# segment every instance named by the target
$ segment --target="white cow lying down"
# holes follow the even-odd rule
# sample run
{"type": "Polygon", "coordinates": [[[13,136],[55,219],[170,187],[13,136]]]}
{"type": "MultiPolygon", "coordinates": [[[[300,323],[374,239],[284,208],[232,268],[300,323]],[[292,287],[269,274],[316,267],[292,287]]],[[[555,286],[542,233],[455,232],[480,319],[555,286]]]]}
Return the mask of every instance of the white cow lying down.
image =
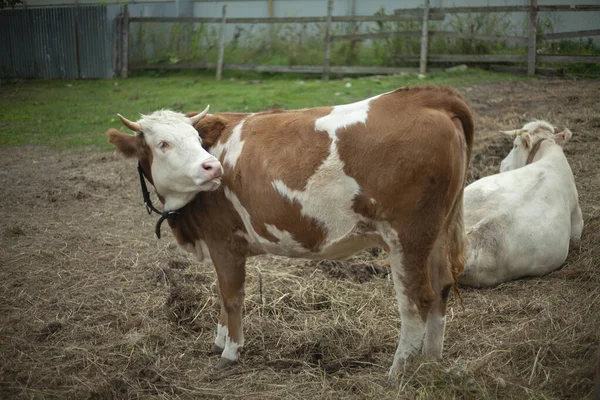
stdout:
{"type": "Polygon", "coordinates": [[[567,129],[557,134],[549,123],[544,121],[533,121],[516,130],[502,133],[515,136],[513,149],[501,163],[500,173],[480,179],[465,188],[464,195],[465,224],[469,241],[467,260],[463,275],[459,277],[459,283],[470,286],[485,287],[527,276],[538,276],[546,274],[560,267],[567,258],[570,238],[580,239],[582,233],[583,221],[573,174],[563,151],[563,147],[573,134],[567,129]]]}

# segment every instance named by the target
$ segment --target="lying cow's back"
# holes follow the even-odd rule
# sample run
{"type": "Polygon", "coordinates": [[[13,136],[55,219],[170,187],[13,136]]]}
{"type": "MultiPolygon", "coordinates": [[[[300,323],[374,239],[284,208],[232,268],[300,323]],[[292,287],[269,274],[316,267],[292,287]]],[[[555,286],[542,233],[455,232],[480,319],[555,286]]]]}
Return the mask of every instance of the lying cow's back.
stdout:
{"type": "MultiPolygon", "coordinates": [[[[282,255],[325,258],[344,258],[360,248],[381,244],[380,239],[375,233],[374,221],[388,219],[405,211],[408,216],[420,204],[430,201],[422,196],[431,187],[442,188],[440,194],[456,180],[455,164],[465,148],[470,148],[470,143],[465,143],[464,131],[472,132],[472,118],[463,98],[451,89],[426,87],[418,89],[402,89],[348,105],[288,111],[272,111],[254,114],[217,114],[206,119],[205,123],[212,126],[211,118],[221,118],[225,127],[220,136],[209,149],[224,165],[223,189],[227,198],[241,217],[252,252],[268,252],[282,255]]],[[[198,126],[201,136],[211,134],[210,128],[198,126]]]]}

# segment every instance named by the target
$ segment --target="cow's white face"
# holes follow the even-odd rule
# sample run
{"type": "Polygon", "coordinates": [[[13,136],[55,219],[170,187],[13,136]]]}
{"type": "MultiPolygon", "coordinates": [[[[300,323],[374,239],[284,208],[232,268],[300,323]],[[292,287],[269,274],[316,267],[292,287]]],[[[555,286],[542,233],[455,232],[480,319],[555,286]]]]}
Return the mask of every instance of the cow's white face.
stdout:
{"type": "Polygon", "coordinates": [[[519,134],[514,140],[512,149],[509,153],[502,161],[500,167],[500,171],[501,173],[509,171],[525,166],[529,154],[531,150],[531,138],[527,133],[527,137],[525,139],[519,134]]]}
{"type": "Polygon", "coordinates": [[[150,167],[150,172],[153,183],[159,195],[164,198],[164,210],[169,211],[181,208],[193,199],[198,192],[215,190],[220,186],[223,170],[220,162],[203,148],[198,132],[193,128],[193,123],[204,117],[208,111],[208,107],[204,112],[194,117],[189,118],[182,114],[166,110],[157,111],[134,123],[122,117],[119,117],[127,127],[137,132],[137,136],[133,137],[129,135],[109,132],[110,141],[124,154],[130,156],[137,156],[142,164],[150,167]]]}
{"type": "Polygon", "coordinates": [[[179,122],[157,122],[149,125],[144,129],[145,123],[141,123],[145,140],[152,152],[151,172],[156,190],[165,198],[165,211],[180,208],[186,204],[198,193],[202,191],[209,191],[217,189],[221,182],[222,168],[220,162],[213,156],[202,148],[200,137],[189,121],[179,122]]]}

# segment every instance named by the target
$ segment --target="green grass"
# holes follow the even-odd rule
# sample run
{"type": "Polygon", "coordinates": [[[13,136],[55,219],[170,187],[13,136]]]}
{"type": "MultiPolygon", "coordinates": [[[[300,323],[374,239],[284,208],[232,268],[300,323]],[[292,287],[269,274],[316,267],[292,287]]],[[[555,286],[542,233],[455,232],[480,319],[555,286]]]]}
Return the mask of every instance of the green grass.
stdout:
{"type": "Polygon", "coordinates": [[[60,150],[84,151],[109,149],[105,134],[110,127],[126,131],[117,118],[117,112],[134,121],[142,114],[146,114],[158,109],[166,108],[185,112],[204,109],[210,103],[212,112],[225,111],[253,112],[275,107],[289,109],[348,103],[403,86],[427,83],[432,84],[458,86],[490,82],[515,80],[523,78],[477,70],[462,72],[433,74],[424,79],[419,79],[414,75],[354,78],[348,81],[332,80],[326,82],[310,78],[248,74],[226,74],[224,81],[215,82],[213,72],[149,73],[124,80],[87,80],[21,81],[0,86],[0,147],[31,145],[44,146],[60,150]]]}

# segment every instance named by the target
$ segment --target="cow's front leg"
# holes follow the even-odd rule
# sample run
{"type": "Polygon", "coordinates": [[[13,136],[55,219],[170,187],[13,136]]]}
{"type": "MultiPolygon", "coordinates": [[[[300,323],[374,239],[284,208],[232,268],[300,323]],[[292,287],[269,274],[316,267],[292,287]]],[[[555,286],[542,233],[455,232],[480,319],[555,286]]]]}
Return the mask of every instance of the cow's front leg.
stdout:
{"type": "Polygon", "coordinates": [[[217,328],[215,340],[211,350],[212,354],[217,355],[221,355],[225,348],[228,331],[227,325],[228,323],[228,317],[227,313],[225,309],[218,282],[217,283],[217,293],[219,298],[220,308],[220,314],[218,323],[217,328]]]}
{"type": "Polygon", "coordinates": [[[222,262],[213,258],[218,278],[218,289],[222,309],[217,334],[215,341],[215,345],[223,348],[221,354],[221,358],[215,368],[224,368],[238,361],[240,351],[244,344],[244,338],[242,322],[242,311],[244,300],[245,268],[245,257],[232,254],[227,254],[222,257],[222,262]]]}

